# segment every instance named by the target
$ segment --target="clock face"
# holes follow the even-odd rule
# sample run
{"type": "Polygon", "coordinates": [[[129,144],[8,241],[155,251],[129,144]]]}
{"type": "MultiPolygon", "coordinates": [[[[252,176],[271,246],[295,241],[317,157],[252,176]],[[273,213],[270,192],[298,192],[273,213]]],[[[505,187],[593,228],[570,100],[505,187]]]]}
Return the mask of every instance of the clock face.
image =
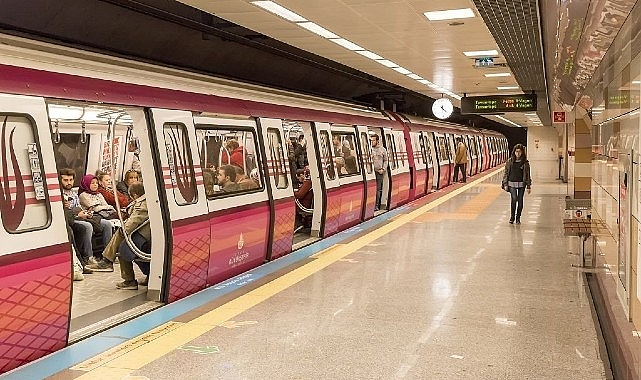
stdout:
{"type": "Polygon", "coordinates": [[[434,116],[440,119],[446,119],[452,114],[453,110],[453,105],[449,99],[445,98],[441,98],[436,100],[433,104],[432,109],[434,116]]]}

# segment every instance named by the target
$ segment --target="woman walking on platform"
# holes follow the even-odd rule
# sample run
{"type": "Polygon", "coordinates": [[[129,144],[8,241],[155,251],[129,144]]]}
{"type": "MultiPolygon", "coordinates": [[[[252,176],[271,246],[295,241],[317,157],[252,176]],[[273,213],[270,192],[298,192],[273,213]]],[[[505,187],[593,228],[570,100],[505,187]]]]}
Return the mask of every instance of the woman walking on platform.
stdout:
{"type": "Polygon", "coordinates": [[[511,225],[516,221],[517,225],[521,223],[520,219],[523,207],[523,202],[525,190],[530,194],[531,190],[531,184],[530,167],[529,162],[526,157],[525,149],[522,144],[517,144],[514,148],[511,156],[505,166],[504,175],[502,181],[502,188],[511,193],[511,212],[509,222],[511,225]]]}

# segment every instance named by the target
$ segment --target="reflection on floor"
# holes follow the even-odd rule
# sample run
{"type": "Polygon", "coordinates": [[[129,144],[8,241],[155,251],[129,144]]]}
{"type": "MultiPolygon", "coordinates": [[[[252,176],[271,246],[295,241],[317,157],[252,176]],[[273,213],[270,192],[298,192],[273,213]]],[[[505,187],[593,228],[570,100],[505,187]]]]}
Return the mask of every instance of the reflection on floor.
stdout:
{"type": "MultiPolygon", "coordinates": [[[[71,316],[70,341],[75,335],[78,339],[87,335],[87,333],[80,333],[84,330],[95,332],[93,328],[89,329],[92,325],[99,324],[101,328],[96,330],[101,330],[109,324],[113,325],[119,321],[113,319],[125,312],[128,316],[135,309],[139,315],[152,305],[146,306],[142,312],[136,308],[149,303],[146,298],[147,286],[139,286],[138,290],[118,290],[115,285],[121,281],[119,264],[115,263],[113,272],[96,272],[85,275],[85,281],[73,281],[73,292],[71,316]]],[[[134,267],[137,279],[142,280],[144,276],[136,265],[134,267]]],[[[157,305],[156,301],[150,304],[157,305]]]]}

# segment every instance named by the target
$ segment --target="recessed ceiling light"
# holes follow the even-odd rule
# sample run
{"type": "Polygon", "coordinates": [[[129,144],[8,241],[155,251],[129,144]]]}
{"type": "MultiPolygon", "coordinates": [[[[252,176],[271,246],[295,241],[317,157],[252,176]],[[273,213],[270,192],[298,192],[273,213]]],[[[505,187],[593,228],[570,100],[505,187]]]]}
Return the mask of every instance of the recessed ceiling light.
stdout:
{"type": "Polygon", "coordinates": [[[523,115],[528,116],[537,116],[537,114],[535,113],[526,113],[523,115]]]}
{"type": "Polygon", "coordinates": [[[407,77],[409,77],[416,80],[422,80],[423,78],[416,74],[412,73],[407,75],[409,76],[407,77]]]}
{"type": "Polygon", "coordinates": [[[331,39],[335,39],[340,38],[339,36],[324,28],[312,22],[302,22],[296,24],[308,30],[313,33],[325,38],[331,39]]]}
{"type": "Polygon", "coordinates": [[[500,90],[512,90],[519,89],[519,86],[498,86],[497,89],[500,90]]]}
{"type": "Polygon", "coordinates": [[[357,50],[355,52],[364,56],[371,59],[376,60],[380,60],[384,58],[374,53],[367,50],[357,50]]]}
{"type": "Polygon", "coordinates": [[[287,20],[294,22],[304,22],[308,21],[308,20],[297,14],[271,1],[252,1],[251,3],[266,10],[279,16],[287,20]]]}
{"type": "Polygon", "coordinates": [[[630,83],[634,84],[641,84],[641,80],[635,80],[630,83]]]}
{"type": "Polygon", "coordinates": [[[489,74],[484,74],[485,77],[507,77],[512,75],[509,73],[487,73],[489,74]]]}
{"type": "Polygon", "coordinates": [[[483,50],[479,51],[470,51],[464,52],[465,55],[469,57],[482,56],[487,57],[498,56],[498,51],[496,50],[483,50]]]}
{"type": "Polygon", "coordinates": [[[427,85],[431,84],[431,82],[427,80],[423,79],[419,80],[416,80],[420,83],[427,85]]]}
{"type": "Polygon", "coordinates": [[[348,49],[349,50],[355,51],[360,50],[366,50],[352,42],[342,38],[333,38],[329,40],[348,49]]]}
{"type": "Polygon", "coordinates": [[[448,20],[452,19],[471,18],[475,17],[474,12],[469,8],[462,9],[457,9],[437,11],[424,12],[424,15],[431,21],[448,20]]]}
{"type": "Polygon", "coordinates": [[[412,72],[402,67],[394,67],[393,69],[398,72],[405,75],[410,74],[412,72]]]}
{"type": "Polygon", "coordinates": [[[377,60],[375,61],[385,66],[391,68],[398,67],[400,66],[395,63],[386,59],[381,59],[383,60],[377,60]]]}

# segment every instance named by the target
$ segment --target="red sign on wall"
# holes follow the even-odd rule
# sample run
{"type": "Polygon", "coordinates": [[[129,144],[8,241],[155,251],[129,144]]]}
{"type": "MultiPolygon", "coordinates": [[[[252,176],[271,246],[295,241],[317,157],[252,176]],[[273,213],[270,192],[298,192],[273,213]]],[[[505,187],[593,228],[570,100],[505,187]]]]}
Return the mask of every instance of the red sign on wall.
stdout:
{"type": "Polygon", "coordinates": [[[565,123],[566,121],[566,115],[565,111],[554,111],[553,114],[553,122],[556,123],[565,123]]]}

